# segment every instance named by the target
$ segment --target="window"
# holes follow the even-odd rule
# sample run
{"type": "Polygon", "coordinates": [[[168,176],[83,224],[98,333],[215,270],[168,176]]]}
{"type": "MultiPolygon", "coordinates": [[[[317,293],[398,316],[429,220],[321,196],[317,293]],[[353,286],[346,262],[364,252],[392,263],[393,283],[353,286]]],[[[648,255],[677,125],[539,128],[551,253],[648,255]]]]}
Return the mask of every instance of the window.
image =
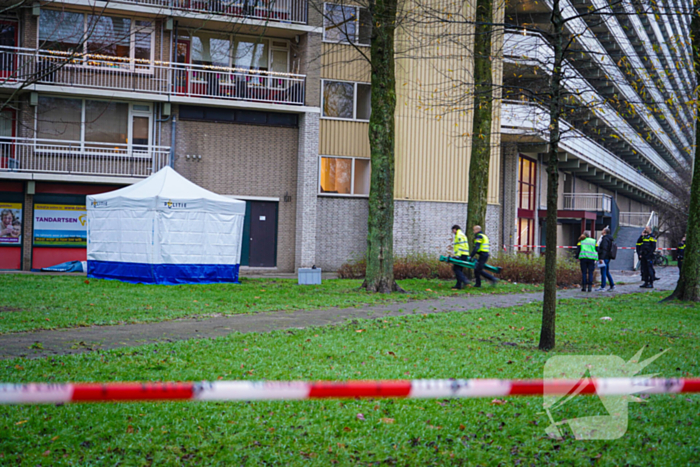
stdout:
{"type": "Polygon", "coordinates": [[[228,67],[233,67],[244,70],[275,71],[273,72],[287,73],[289,69],[289,41],[277,39],[266,39],[218,34],[196,31],[188,35],[179,36],[177,49],[178,63],[189,63],[197,65],[228,67]]]}
{"type": "Polygon", "coordinates": [[[371,40],[371,19],[368,9],[355,6],[351,6],[326,3],[324,9],[324,40],[330,42],[343,42],[347,43],[351,42],[360,45],[369,45],[371,40]]]}
{"type": "Polygon", "coordinates": [[[63,11],[42,9],[39,24],[39,41],[41,49],[70,53],[89,54],[87,65],[95,66],[115,66],[115,62],[121,67],[133,70],[151,70],[154,33],[152,24],[148,21],[102,15],[101,16],[63,11]]]}
{"type": "Polygon", "coordinates": [[[334,157],[330,157],[322,156],[320,166],[320,194],[334,194],[352,196],[365,196],[369,195],[371,166],[369,159],[334,157]]]}
{"type": "MultiPolygon", "coordinates": [[[[518,195],[518,209],[517,234],[516,245],[535,245],[535,225],[534,214],[536,198],[537,165],[536,161],[520,155],[519,160],[518,195]]],[[[519,251],[530,251],[533,249],[528,247],[519,251]]]]}
{"type": "Polygon", "coordinates": [[[323,117],[364,121],[368,121],[370,117],[371,105],[371,88],[370,84],[339,81],[327,81],[323,80],[323,117]]]}
{"type": "Polygon", "coordinates": [[[36,135],[38,139],[70,142],[71,146],[77,146],[82,149],[88,148],[92,151],[102,148],[107,149],[111,148],[124,149],[131,147],[134,151],[147,152],[150,143],[151,115],[151,106],[147,104],[132,104],[119,102],[84,99],[72,99],[47,96],[40,96],[36,110],[36,135]]]}
{"type": "Polygon", "coordinates": [[[537,174],[536,161],[533,160],[526,157],[520,156],[519,161],[520,166],[519,175],[519,195],[518,208],[526,210],[535,210],[535,205],[536,186],[537,174]]]}

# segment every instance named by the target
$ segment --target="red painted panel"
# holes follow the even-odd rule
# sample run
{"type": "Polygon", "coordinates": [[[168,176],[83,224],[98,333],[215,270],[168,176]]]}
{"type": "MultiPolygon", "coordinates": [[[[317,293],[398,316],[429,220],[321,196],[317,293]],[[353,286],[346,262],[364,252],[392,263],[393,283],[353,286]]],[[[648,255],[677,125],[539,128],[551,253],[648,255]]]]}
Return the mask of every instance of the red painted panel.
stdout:
{"type": "Polygon", "coordinates": [[[46,247],[34,247],[32,257],[32,269],[40,269],[44,267],[48,267],[70,261],[86,261],[87,257],[86,248],[68,248],[46,247]]]}
{"type": "Polygon", "coordinates": [[[123,187],[119,186],[105,185],[87,185],[73,184],[51,183],[36,183],[36,193],[61,194],[68,194],[87,195],[98,194],[116,190],[123,187]]]}
{"type": "Polygon", "coordinates": [[[18,270],[21,269],[21,247],[17,246],[17,247],[2,246],[4,247],[0,247],[0,269],[18,270]]]}
{"type": "Polygon", "coordinates": [[[21,193],[24,191],[23,188],[23,183],[21,182],[0,182],[0,192],[16,192],[21,193]]]}

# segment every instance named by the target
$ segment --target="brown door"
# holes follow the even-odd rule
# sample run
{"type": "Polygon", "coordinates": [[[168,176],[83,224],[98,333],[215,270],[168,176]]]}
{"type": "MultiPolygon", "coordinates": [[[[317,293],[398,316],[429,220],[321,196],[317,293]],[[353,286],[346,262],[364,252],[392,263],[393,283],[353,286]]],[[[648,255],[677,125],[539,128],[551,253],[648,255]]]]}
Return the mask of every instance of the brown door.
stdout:
{"type": "Polygon", "coordinates": [[[251,201],[250,238],[249,267],[276,267],[276,262],[277,219],[278,202],[271,202],[251,201]]]}

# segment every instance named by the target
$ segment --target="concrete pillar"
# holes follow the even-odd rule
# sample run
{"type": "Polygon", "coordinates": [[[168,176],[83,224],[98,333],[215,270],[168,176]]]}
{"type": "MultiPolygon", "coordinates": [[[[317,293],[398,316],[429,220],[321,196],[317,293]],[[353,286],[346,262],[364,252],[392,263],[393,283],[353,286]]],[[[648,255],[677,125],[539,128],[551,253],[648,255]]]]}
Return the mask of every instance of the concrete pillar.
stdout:
{"type": "MultiPolygon", "coordinates": [[[[27,271],[31,270],[33,233],[33,195],[26,193],[26,189],[25,189],[22,218],[22,247],[22,270],[27,271]]],[[[25,182],[25,187],[28,185],[25,182]]]]}
{"type": "Polygon", "coordinates": [[[299,144],[297,168],[296,240],[295,268],[310,267],[316,263],[316,231],[318,180],[319,116],[319,112],[308,112],[300,115],[299,122],[299,144]]]}

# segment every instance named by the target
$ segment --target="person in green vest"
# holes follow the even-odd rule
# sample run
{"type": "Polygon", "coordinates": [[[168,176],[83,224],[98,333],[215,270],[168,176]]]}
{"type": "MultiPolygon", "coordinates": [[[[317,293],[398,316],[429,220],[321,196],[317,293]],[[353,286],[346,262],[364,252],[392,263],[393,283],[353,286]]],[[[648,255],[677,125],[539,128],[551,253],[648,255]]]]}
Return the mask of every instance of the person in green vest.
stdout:
{"type": "MultiPolygon", "coordinates": [[[[454,235],[453,252],[455,258],[465,261],[469,261],[469,244],[466,236],[459,225],[453,225],[452,232],[454,235]]],[[[456,290],[460,290],[464,288],[466,284],[470,283],[463,271],[463,267],[453,264],[453,269],[458,283],[451,289],[456,290]]]]}
{"type": "Polygon", "coordinates": [[[483,270],[489,258],[490,250],[489,238],[484,234],[482,232],[481,226],[477,225],[472,228],[475,236],[474,245],[471,255],[473,257],[479,256],[474,270],[475,280],[475,287],[481,287],[481,277],[483,277],[490,281],[492,285],[496,285],[499,280],[483,270]]]}
{"type": "Polygon", "coordinates": [[[590,236],[590,231],[584,231],[577,244],[576,256],[579,260],[582,274],[582,292],[591,292],[593,284],[593,276],[595,268],[595,265],[599,258],[597,248],[596,240],[590,236]]]}

